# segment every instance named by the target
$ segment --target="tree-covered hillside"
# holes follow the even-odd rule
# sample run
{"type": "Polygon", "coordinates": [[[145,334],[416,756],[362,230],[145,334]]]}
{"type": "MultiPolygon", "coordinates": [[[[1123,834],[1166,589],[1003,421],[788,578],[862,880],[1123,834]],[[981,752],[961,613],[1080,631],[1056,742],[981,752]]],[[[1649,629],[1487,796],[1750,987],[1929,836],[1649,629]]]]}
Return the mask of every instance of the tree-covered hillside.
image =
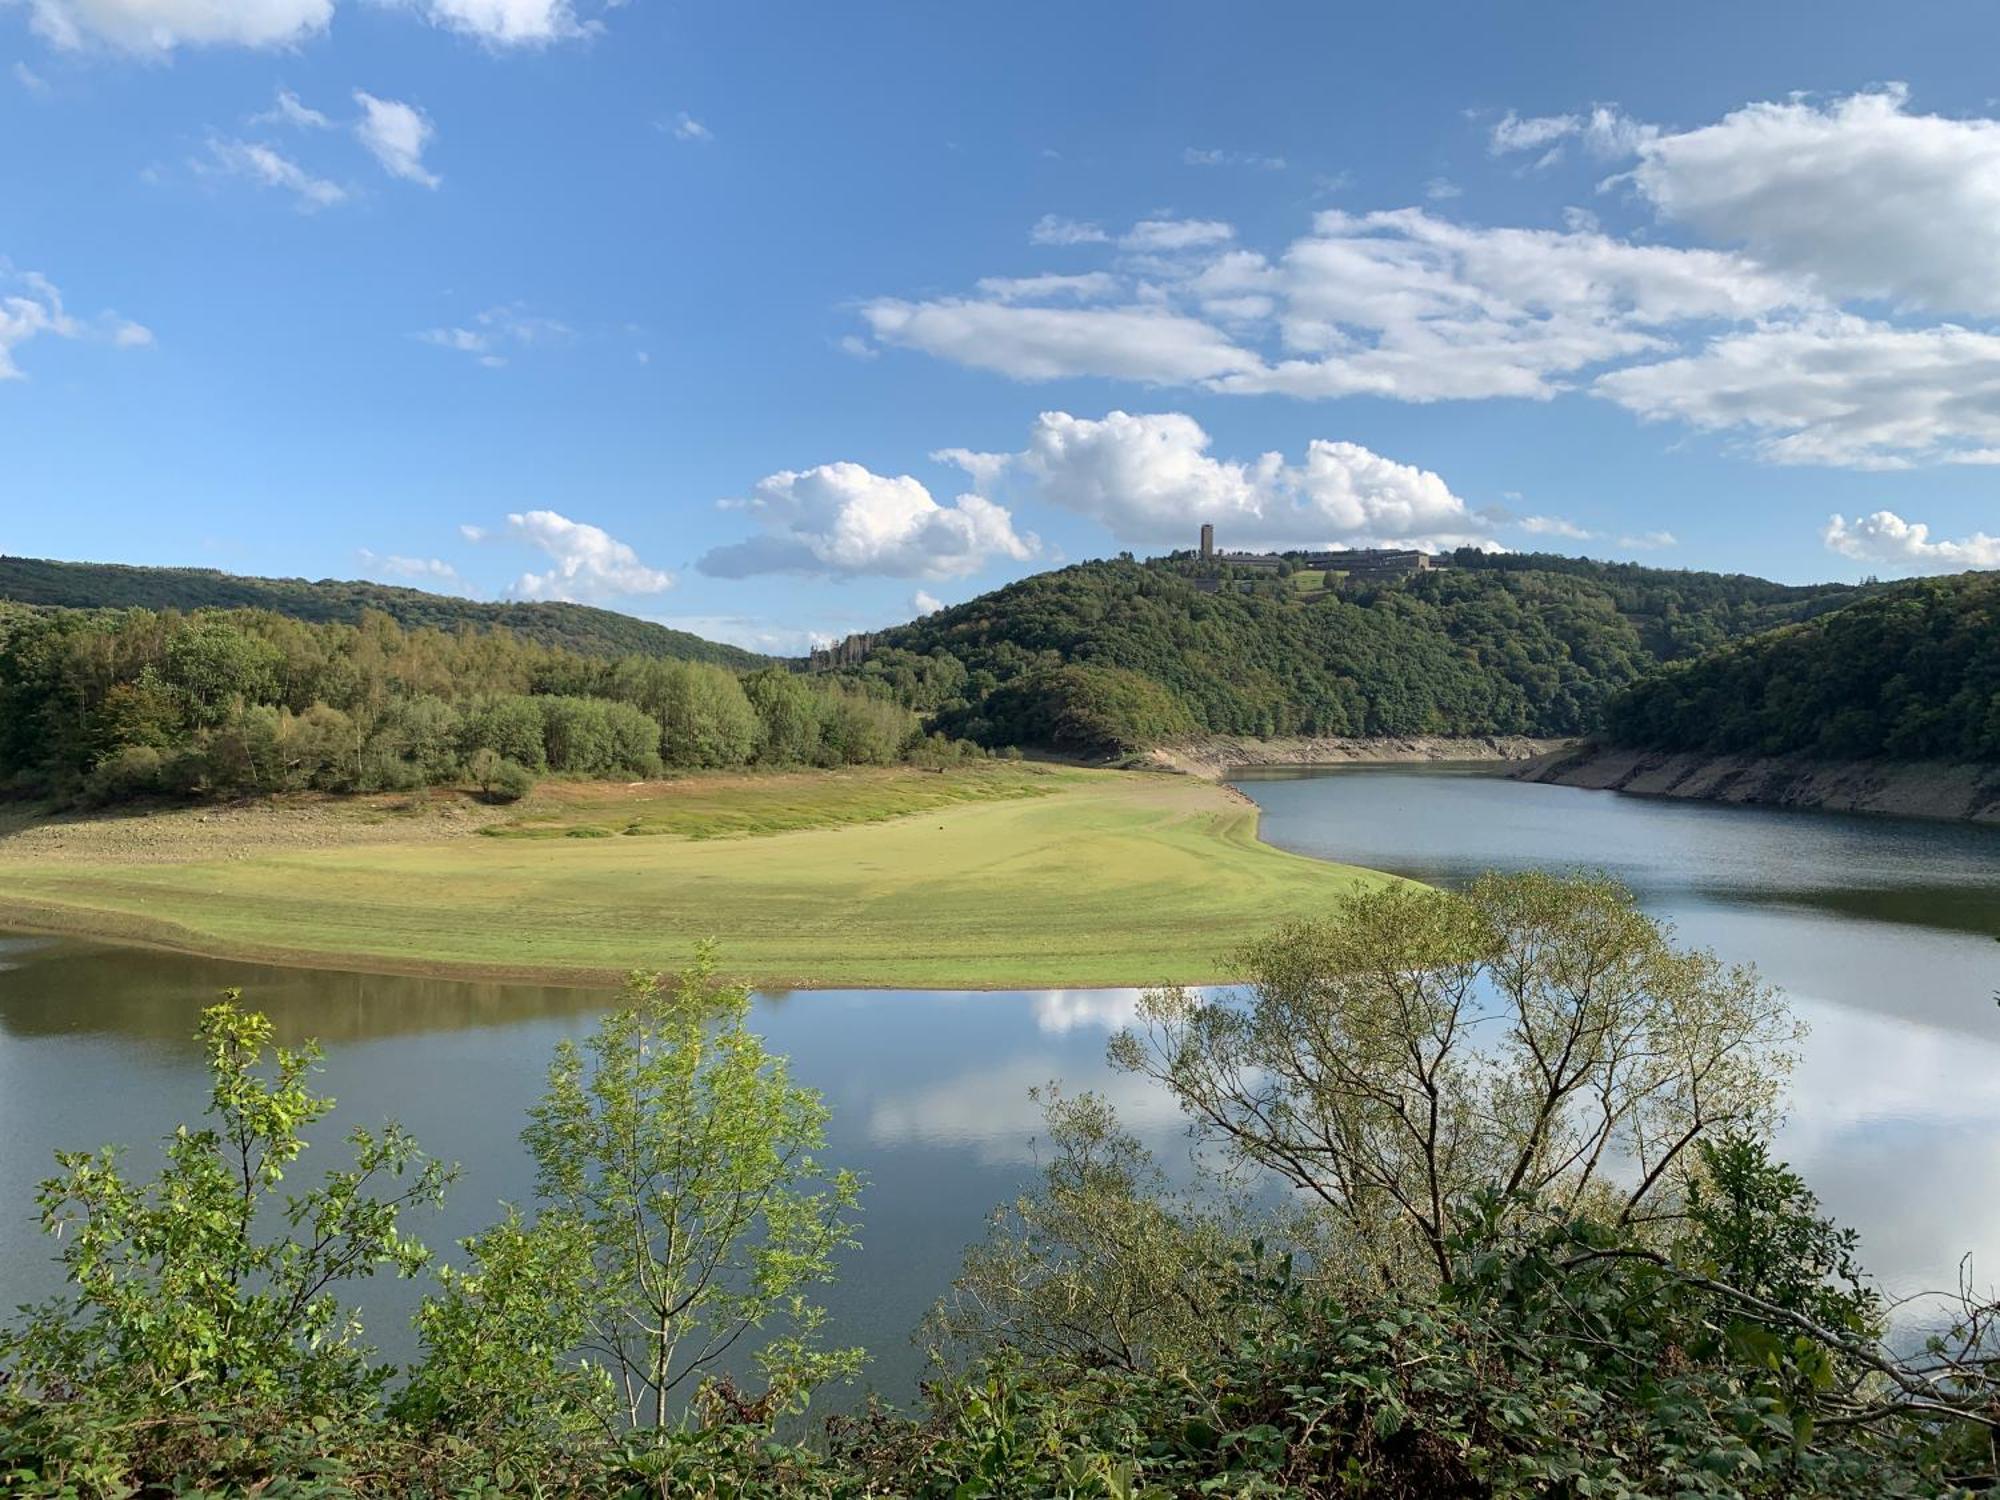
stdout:
{"type": "Polygon", "coordinates": [[[882,689],[808,678],[775,663],[742,677],[718,664],[635,654],[613,658],[538,643],[502,628],[405,628],[381,612],[366,611],[358,624],[314,623],[259,609],[179,611],[31,608],[0,601],[0,796],[114,802],[144,796],[211,796],[305,790],[336,792],[394,790],[461,781],[518,787],[543,771],[586,776],[650,776],[667,767],[881,763],[897,758],[920,738],[917,717],[882,689]]]}
{"type": "Polygon", "coordinates": [[[365,610],[380,612],[407,629],[498,625],[539,644],[596,656],[637,655],[713,663],[748,671],[769,661],[757,654],[615,612],[572,603],[488,603],[368,582],[245,577],[208,569],[140,567],[111,564],[78,563],[0,556],[0,599],[32,605],[86,608],[173,610],[258,608],[313,622],[358,623],[365,610]]]}
{"type": "Polygon", "coordinates": [[[1639,681],[1611,700],[1606,729],[1614,741],[1647,748],[1776,754],[1800,751],[1831,758],[2000,759],[2000,573],[1975,573],[1911,582],[1812,620],[1760,634],[1639,681]]]}
{"type": "Polygon", "coordinates": [[[1598,729],[1608,697],[1658,665],[1762,629],[1810,617],[1858,596],[1848,585],[1788,587],[1744,576],[1671,571],[1541,556],[1492,557],[1463,551],[1445,569],[1359,586],[1294,577],[1226,578],[1210,592],[1195,559],[1089,562],[1028,579],[881,635],[846,673],[888,683],[906,703],[937,716],[939,729],[991,744],[1041,743],[1093,750],[1131,748],[1194,729],[1259,735],[1574,734],[1598,729]]]}

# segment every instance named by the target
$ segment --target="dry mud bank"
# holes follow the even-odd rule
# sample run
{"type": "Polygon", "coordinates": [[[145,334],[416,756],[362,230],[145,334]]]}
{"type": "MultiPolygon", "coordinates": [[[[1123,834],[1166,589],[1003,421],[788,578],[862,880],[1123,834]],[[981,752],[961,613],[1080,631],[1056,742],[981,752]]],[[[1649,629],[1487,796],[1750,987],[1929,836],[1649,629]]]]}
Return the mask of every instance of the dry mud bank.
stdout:
{"type": "Polygon", "coordinates": [[[1378,763],[1525,761],[1567,748],[1570,741],[1512,736],[1470,737],[1415,736],[1378,738],[1205,736],[1154,750],[1150,758],[1163,767],[1214,779],[1246,767],[1293,766],[1304,767],[1378,763]]]}
{"type": "Polygon", "coordinates": [[[1542,756],[1511,773],[1516,779],[1653,796],[2000,823],[2000,766],[1933,762],[1838,762],[1798,756],[1772,757],[1653,752],[1586,745],[1542,756]]]}

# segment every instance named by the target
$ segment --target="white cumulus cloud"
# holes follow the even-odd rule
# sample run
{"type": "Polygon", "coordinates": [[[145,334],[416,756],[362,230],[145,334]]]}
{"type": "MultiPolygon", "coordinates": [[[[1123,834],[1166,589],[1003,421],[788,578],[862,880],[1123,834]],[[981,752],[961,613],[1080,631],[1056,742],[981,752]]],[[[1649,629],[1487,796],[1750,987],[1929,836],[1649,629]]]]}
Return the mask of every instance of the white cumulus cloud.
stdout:
{"type": "Polygon", "coordinates": [[[962,494],[949,505],[939,505],[921,482],[911,476],[883,476],[853,462],[837,462],[802,471],[781,471],[759,481],[749,499],[728,504],[752,517],[761,529],[758,535],[708,551],[697,564],[706,575],[733,578],[782,573],[835,577],[880,576],[942,578],[974,573],[995,558],[1026,560],[1040,548],[1037,537],[1016,533],[1009,510],[976,494],[962,494]]]}
{"type": "Polygon", "coordinates": [[[493,48],[538,47],[592,35],[598,28],[597,23],[579,20],[570,0],[414,0],[420,10],[433,24],[474,38],[493,48]]]}
{"type": "Polygon", "coordinates": [[[333,11],[333,0],[27,0],[32,29],[58,49],[74,50],[96,45],[142,55],[165,56],[181,46],[235,46],[273,48],[294,45],[327,30],[333,11]]]}
{"type": "Polygon", "coordinates": [[[1417,208],[1361,214],[1327,210],[1276,258],[1231,243],[1229,226],[1211,221],[1150,221],[1120,243],[1177,256],[1067,277],[988,277],[970,295],[870,301],[860,311],[878,340],[1027,381],[1097,375],[1161,385],[1202,385],[1227,393],[1329,398],[1362,394],[1412,401],[1513,396],[1548,399],[1588,368],[1677,352],[1676,331],[1687,324],[1762,317],[1814,299],[1801,287],[1732,252],[1630,243],[1586,226],[1564,230],[1471,227],[1417,208]]]}
{"type": "Polygon", "coordinates": [[[1630,180],[1663,217],[1690,226],[1712,239],[1741,246],[1774,270],[1803,274],[1830,296],[1875,299],[1942,312],[2000,313],[2000,281],[1993,269],[2000,256],[2000,121],[1912,114],[1903,88],[1894,87],[1819,103],[1797,100],[1751,104],[1708,126],[1647,140],[1630,180]]]}
{"type": "Polygon", "coordinates": [[[1719,336],[1699,353],[1604,373],[1595,381],[1596,392],[1646,419],[1674,419],[1702,431],[1746,431],[1755,454],[1769,462],[1885,469],[1921,462],[2000,463],[2000,334],[1952,325],[1912,329],[1849,316],[1828,316],[1719,336]]]}
{"type": "Polygon", "coordinates": [[[1481,228],[1459,225],[1422,210],[1406,209],[1358,215],[1332,210],[1316,216],[1313,234],[1292,244],[1278,263],[1218,261],[1210,270],[1276,296],[1279,355],[1270,362],[1214,381],[1219,390],[1316,396],[1371,394],[1417,401],[1507,395],[1546,398],[1563,389],[1562,377],[1596,364],[1672,349],[1672,325],[1698,320],[1756,317],[1802,300],[1798,287],[1726,252],[1635,244],[1590,230],[1481,228]]]}
{"type": "Polygon", "coordinates": [[[1236,346],[1226,334],[1198,318],[1147,304],[1084,308],[1025,305],[1014,301],[954,298],[917,302],[885,298],[866,303],[861,313],[878,340],[1027,381],[1097,374],[1151,383],[1189,383],[1259,367],[1256,355],[1236,346]]]}
{"type": "Polygon", "coordinates": [[[1827,548],[1846,557],[1899,570],[1931,573],[2000,568],[2000,537],[1979,531],[1959,540],[1932,540],[1926,523],[1908,521],[1886,508],[1850,521],[1836,513],[1821,534],[1827,548]]]}
{"type": "Polygon", "coordinates": [[[714,141],[713,131],[686,111],[680,111],[671,127],[671,132],[676,138],[684,141],[704,143],[714,141]]]}
{"type": "MultiPolygon", "coordinates": [[[[328,32],[335,0],[25,0],[32,28],[54,47],[68,51],[98,47],[162,58],[180,48],[230,46],[271,49],[293,47],[328,32]]],[[[439,27],[470,36],[492,48],[533,47],[590,36],[600,29],[599,23],[578,18],[572,0],[382,0],[387,4],[403,4],[439,27]]]]}
{"type": "Polygon", "coordinates": [[[939,612],[946,607],[943,601],[926,591],[919,589],[911,597],[911,607],[918,616],[926,616],[939,612]]]}
{"type": "Polygon", "coordinates": [[[644,564],[632,547],[596,526],[573,520],[553,510],[536,510],[507,515],[509,535],[543,552],[555,564],[544,573],[524,572],[510,590],[521,598],[582,601],[664,592],[675,583],[671,574],[644,564]]]}
{"type": "Polygon", "coordinates": [[[435,135],[435,127],[422,110],[405,102],[379,98],[361,90],[354,91],[354,99],[363,112],[354,127],[356,137],[390,175],[434,189],[442,180],[423,165],[423,154],[435,135]]]}
{"type": "Polygon", "coordinates": [[[1136,545],[1188,544],[1203,522],[1213,522],[1224,545],[1246,547],[1392,542],[1443,548],[1484,539],[1485,526],[1437,474],[1378,455],[1356,443],[1318,439],[1309,442],[1303,461],[1293,464],[1274,451],[1246,460],[1219,459],[1209,454],[1211,439],[1199,423],[1184,413],[1133,414],[1115,410],[1096,420],[1058,411],[1042,413],[1009,468],[1026,478],[1040,499],[1100,521],[1118,540],[1136,545]]]}

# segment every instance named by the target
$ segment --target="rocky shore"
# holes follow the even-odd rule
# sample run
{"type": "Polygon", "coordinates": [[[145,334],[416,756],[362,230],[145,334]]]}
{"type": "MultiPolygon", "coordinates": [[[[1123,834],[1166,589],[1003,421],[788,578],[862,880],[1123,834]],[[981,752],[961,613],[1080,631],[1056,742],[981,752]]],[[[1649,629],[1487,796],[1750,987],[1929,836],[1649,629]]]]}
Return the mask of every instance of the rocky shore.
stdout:
{"type": "Polygon", "coordinates": [[[2000,823],[2000,765],[1939,762],[1828,761],[1801,756],[1772,757],[1658,752],[1585,744],[1542,755],[1509,774],[1521,780],[1655,796],[1994,823],[2000,823]]]}
{"type": "Polygon", "coordinates": [[[1218,780],[1237,769],[1260,766],[1332,766],[1375,763],[1525,761],[1561,752],[1573,743],[1567,740],[1506,736],[1456,738],[1428,736],[1378,738],[1203,736],[1154,750],[1150,758],[1161,767],[1218,780]]]}

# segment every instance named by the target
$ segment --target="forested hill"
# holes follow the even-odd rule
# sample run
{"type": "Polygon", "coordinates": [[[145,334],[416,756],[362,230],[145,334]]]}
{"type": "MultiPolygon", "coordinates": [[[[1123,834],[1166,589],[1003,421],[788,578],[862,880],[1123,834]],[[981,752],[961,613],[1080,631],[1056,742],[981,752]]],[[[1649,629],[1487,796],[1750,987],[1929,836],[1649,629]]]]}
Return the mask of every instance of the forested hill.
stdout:
{"type": "Polygon", "coordinates": [[[1776,754],[1803,752],[1832,759],[2000,760],[2000,573],[1971,573],[1902,584],[1828,615],[1755,636],[1647,677],[1615,697],[1607,709],[1607,736],[1618,743],[1651,749],[1776,754]]]}
{"type": "Polygon", "coordinates": [[[885,682],[910,706],[937,714],[939,729],[991,744],[1038,743],[1092,750],[1133,748],[1197,730],[1259,735],[1572,734],[1597,730],[1609,697],[1658,665],[1838,607],[1861,595],[1847,585],[1783,586],[1760,579],[1533,555],[1489,556],[1467,550],[1436,571],[1359,585],[1308,571],[1203,579],[1204,565],[1189,557],[1085,563],[1028,579],[878,636],[842,672],[885,682]]]}
{"type": "Polygon", "coordinates": [[[260,608],[310,622],[357,623],[368,609],[388,615],[406,629],[502,626],[537,644],[602,657],[642,656],[709,662],[747,671],[769,663],[767,657],[615,612],[572,603],[488,603],[368,582],[244,577],[214,570],[65,562],[0,556],[0,599],[41,606],[189,611],[216,608],[260,608]]]}

